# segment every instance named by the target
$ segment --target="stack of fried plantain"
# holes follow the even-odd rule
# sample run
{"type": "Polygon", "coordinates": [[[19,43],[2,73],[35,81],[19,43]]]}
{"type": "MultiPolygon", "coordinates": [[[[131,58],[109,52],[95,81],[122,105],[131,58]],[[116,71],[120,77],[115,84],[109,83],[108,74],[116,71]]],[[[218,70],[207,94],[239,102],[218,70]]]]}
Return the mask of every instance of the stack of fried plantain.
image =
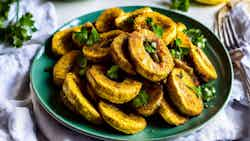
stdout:
{"type": "Polygon", "coordinates": [[[217,78],[216,70],[203,51],[199,48],[193,45],[188,36],[183,31],[187,27],[181,23],[175,23],[171,18],[154,11],[150,8],[146,7],[130,12],[125,13],[122,9],[116,8],[108,9],[101,14],[94,23],[88,22],[82,25],[62,30],[58,32],[53,36],[52,43],[52,50],[55,55],[60,57],[53,69],[53,79],[55,84],[61,89],[60,94],[62,101],[70,110],[94,124],[102,124],[106,123],[115,129],[126,134],[134,134],[142,130],[147,127],[146,117],[156,114],[160,115],[165,122],[171,125],[177,126],[185,123],[190,117],[199,115],[203,110],[203,102],[201,98],[196,95],[192,88],[200,84],[194,80],[195,73],[205,81],[211,80],[217,78]],[[176,38],[180,38],[183,42],[179,45],[190,49],[189,57],[190,56],[193,68],[181,60],[173,58],[167,46],[173,43],[176,38]],[[100,36],[94,43],[88,44],[78,40],[78,35],[72,33],[77,32],[84,32],[80,30],[85,27],[87,33],[96,29],[100,36]],[[120,71],[121,79],[113,79],[106,75],[111,63],[118,66],[120,71]],[[132,106],[132,101],[139,97],[142,90],[147,94],[148,98],[145,104],[137,106],[132,106]],[[79,73],[80,67],[76,65],[79,57],[85,58],[88,63],[84,66],[86,70],[79,73]],[[145,49],[145,41],[151,44],[154,43],[154,56],[145,49]],[[157,26],[162,28],[161,38],[154,31],[157,26]]]}

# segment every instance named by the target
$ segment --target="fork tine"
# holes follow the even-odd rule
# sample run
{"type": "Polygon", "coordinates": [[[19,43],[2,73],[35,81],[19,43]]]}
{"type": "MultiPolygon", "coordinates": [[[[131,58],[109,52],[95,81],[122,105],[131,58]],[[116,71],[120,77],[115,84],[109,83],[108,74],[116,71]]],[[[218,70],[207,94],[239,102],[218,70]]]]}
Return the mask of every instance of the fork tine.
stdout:
{"type": "Polygon", "coordinates": [[[229,15],[228,19],[228,23],[230,28],[232,32],[232,36],[234,41],[237,48],[240,48],[238,36],[235,30],[235,29],[234,25],[232,21],[232,17],[229,15]]]}
{"type": "Polygon", "coordinates": [[[224,40],[223,44],[224,42],[224,44],[228,49],[229,51],[230,49],[230,45],[228,37],[228,33],[226,33],[227,29],[226,30],[225,22],[223,22],[222,25],[222,31],[221,32],[224,40]]]}
{"type": "Polygon", "coordinates": [[[235,49],[236,48],[234,39],[233,39],[232,35],[232,31],[230,27],[229,26],[228,16],[225,17],[224,26],[226,30],[224,31],[227,33],[228,41],[230,46],[228,46],[232,49],[235,49]]]}

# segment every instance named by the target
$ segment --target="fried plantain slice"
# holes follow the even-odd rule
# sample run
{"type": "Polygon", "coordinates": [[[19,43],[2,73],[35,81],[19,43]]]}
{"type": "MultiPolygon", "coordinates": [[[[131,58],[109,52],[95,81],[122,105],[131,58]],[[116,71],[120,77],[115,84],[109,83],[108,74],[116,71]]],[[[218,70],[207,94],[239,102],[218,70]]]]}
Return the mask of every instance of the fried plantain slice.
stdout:
{"type": "Polygon", "coordinates": [[[161,116],[168,124],[177,126],[185,123],[188,119],[188,118],[181,115],[170,105],[169,104],[164,98],[161,101],[159,111],[159,113],[161,116]]]}
{"type": "Polygon", "coordinates": [[[207,82],[210,80],[218,79],[217,78],[217,73],[215,68],[206,55],[201,49],[195,46],[193,46],[190,51],[190,55],[196,71],[200,74],[203,80],[207,82]]]}
{"type": "Polygon", "coordinates": [[[73,65],[76,59],[80,54],[81,56],[81,52],[79,51],[78,51],[75,50],[71,51],[61,57],[54,66],[53,71],[53,79],[54,83],[58,86],[61,86],[65,78],[67,73],[69,72],[73,65]]]}
{"type": "Polygon", "coordinates": [[[115,29],[115,19],[120,16],[124,14],[124,11],[122,9],[118,8],[112,8],[108,9],[103,12],[102,13],[98,18],[95,24],[96,28],[99,32],[105,32],[115,29]]]}
{"type": "Polygon", "coordinates": [[[96,103],[100,102],[99,101],[99,98],[98,97],[95,93],[95,92],[89,83],[87,83],[86,88],[87,93],[93,102],[94,101],[96,103]]]}
{"type": "Polygon", "coordinates": [[[182,32],[187,29],[186,25],[183,23],[179,22],[175,23],[177,24],[177,33],[180,32],[182,32]]]}
{"type": "Polygon", "coordinates": [[[131,79],[125,79],[125,80],[121,82],[117,82],[112,80],[108,78],[105,74],[106,71],[104,67],[98,65],[94,65],[87,71],[86,76],[88,81],[90,85],[98,96],[113,103],[120,104],[122,104],[128,102],[138,95],[140,90],[142,86],[141,82],[131,79]]]}
{"type": "Polygon", "coordinates": [[[133,30],[134,19],[138,16],[144,13],[151,12],[153,12],[151,8],[147,7],[143,7],[145,8],[141,8],[128,13],[126,13],[120,16],[115,19],[115,24],[118,28],[128,32],[134,31],[133,30]]]}
{"type": "Polygon", "coordinates": [[[134,63],[136,67],[136,71],[145,78],[149,80],[157,82],[162,80],[166,78],[172,69],[173,69],[174,65],[173,59],[168,49],[165,45],[165,43],[152,32],[151,31],[142,29],[143,30],[134,31],[134,32],[130,34],[129,41],[129,50],[131,58],[134,63]],[[156,43],[156,53],[159,59],[159,62],[155,62],[151,57],[146,51],[144,47],[144,42],[145,40],[156,43]]]}
{"type": "Polygon", "coordinates": [[[73,109],[87,120],[95,124],[100,124],[102,123],[102,119],[101,116],[91,103],[88,100],[81,91],[78,85],[80,83],[78,78],[72,73],[68,73],[66,76],[62,89],[63,89],[64,97],[67,101],[68,104],[66,106],[72,105],[70,109],[73,109]]]}
{"type": "Polygon", "coordinates": [[[149,98],[150,96],[148,103],[145,105],[141,106],[137,108],[136,107],[136,111],[140,114],[144,116],[149,116],[155,113],[156,110],[158,109],[163,98],[163,91],[159,85],[154,85],[154,84],[150,86],[147,86],[145,89],[147,94],[149,94],[149,98]]]}
{"type": "Polygon", "coordinates": [[[64,55],[65,54],[73,49],[74,49],[74,45],[72,41],[72,33],[76,31],[80,31],[81,30],[81,26],[77,26],[75,27],[69,28],[59,31],[55,33],[52,39],[52,51],[55,55],[60,56],[64,55]]]}
{"type": "Polygon", "coordinates": [[[124,52],[128,50],[128,39],[129,35],[126,33],[122,33],[114,39],[111,45],[111,54],[114,61],[120,68],[129,74],[135,75],[136,73],[134,69],[133,70],[133,65],[129,62],[128,57],[129,56],[125,54],[128,52],[124,52]]]}
{"type": "Polygon", "coordinates": [[[120,30],[114,30],[100,34],[101,41],[97,43],[96,43],[92,46],[84,46],[82,50],[83,53],[85,57],[89,60],[96,62],[105,61],[109,57],[110,49],[111,44],[114,38],[120,34],[124,32],[120,30]]]}
{"type": "Polygon", "coordinates": [[[194,73],[193,68],[189,66],[184,62],[182,60],[178,59],[175,58],[174,61],[176,69],[177,68],[181,68],[187,72],[191,75],[195,74],[194,73]]]}
{"type": "Polygon", "coordinates": [[[184,114],[190,116],[194,116],[198,115],[202,112],[203,108],[203,103],[202,99],[197,96],[194,90],[195,84],[192,78],[187,72],[180,68],[174,68],[169,77],[166,86],[167,84],[168,93],[172,101],[179,110],[180,111],[184,114]]]}
{"type": "Polygon", "coordinates": [[[148,13],[143,13],[142,15],[135,18],[134,23],[134,29],[139,30],[143,29],[147,29],[151,30],[152,28],[147,22],[148,19],[152,19],[152,21],[154,24],[159,26],[163,28],[162,38],[166,45],[167,45],[172,42],[175,38],[177,33],[176,28],[176,23],[170,18],[157,12],[146,12],[148,13]]]}
{"type": "Polygon", "coordinates": [[[103,118],[109,125],[117,130],[122,132],[126,134],[133,134],[137,133],[141,131],[145,128],[147,124],[145,119],[142,117],[138,115],[130,114],[128,115],[123,112],[119,109],[113,105],[109,104],[106,103],[101,101],[98,105],[99,109],[100,112],[103,118]]]}

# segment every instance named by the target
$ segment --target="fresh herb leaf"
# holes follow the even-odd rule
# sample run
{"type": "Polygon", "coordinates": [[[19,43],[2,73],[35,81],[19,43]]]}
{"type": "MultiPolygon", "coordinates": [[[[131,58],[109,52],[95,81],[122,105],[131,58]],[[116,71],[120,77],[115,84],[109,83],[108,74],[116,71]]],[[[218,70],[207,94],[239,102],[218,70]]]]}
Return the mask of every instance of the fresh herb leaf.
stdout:
{"type": "Polygon", "coordinates": [[[170,52],[171,54],[174,58],[182,60],[184,56],[188,55],[190,50],[189,48],[180,47],[181,43],[182,43],[181,39],[177,38],[176,40],[175,38],[173,49],[170,49],[170,52]]]}
{"type": "Polygon", "coordinates": [[[153,30],[154,33],[160,38],[161,38],[163,34],[163,30],[162,26],[158,25],[154,23],[153,24],[153,19],[148,17],[146,20],[147,25],[150,26],[151,30],[153,30]]]}
{"type": "Polygon", "coordinates": [[[100,40],[100,36],[96,29],[93,26],[89,32],[88,29],[86,27],[82,27],[81,29],[82,30],[78,32],[74,32],[73,35],[74,40],[78,42],[79,45],[81,45],[85,44],[89,46],[90,46],[99,41],[100,40]]]}
{"type": "Polygon", "coordinates": [[[148,93],[144,90],[141,90],[137,96],[132,101],[132,105],[136,108],[140,107],[147,104],[149,101],[150,97],[148,93]]]}
{"type": "Polygon", "coordinates": [[[203,34],[202,34],[201,30],[197,29],[192,29],[194,28],[190,29],[184,30],[184,34],[185,32],[189,37],[193,44],[201,48],[205,48],[206,47],[206,43],[207,41],[203,34]]]}
{"type": "Polygon", "coordinates": [[[144,43],[144,47],[147,52],[151,54],[152,53],[156,53],[156,46],[157,46],[155,42],[151,42],[147,40],[145,40],[144,43]]]}
{"type": "Polygon", "coordinates": [[[100,36],[96,29],[93,27],[91,30],[89,37],[86,43],[86,44],[90,46],[99,41],[100,37],[100,36]]]}
{"type": "Polygon", "coordinates": [[[209,82],[200,86],[196,87],[190,88],[191,89],[194,91],[195,91],[196,95],[201,98],[202,98],[202,99],[204,102],[204,104],[209,106],[209,102],[215,98],[216,96],[216,90],[214,86],[214,81],[210,81],[212,82],[209,82]]]}
{"type": "Polygon", "coordinates": [[[37,30],[35,26],[34,27],[34,22],[32,18],[33,18],[32,14],[28,13],[27,13],[21,17],[16,23],[9,24],[6,28],[2,28],[0,31],[2,36],[4,37],[0,38],[1,42],[5,42],[13,46],[18,48],[22,46],[24,42],[30,40],[32,36],[33,35],[31,34],[37,30]]]}
{"type": "Polygon", "coordinates": [[[11,4],[14,2],[16,2],[16,0],[4,0],[6,1],[1,1],[0,4],[0,27],[3,27],[3,24],[6,19],[7,21],[9,11],[10,9],[11,4]]]}
{"type": "Polygon", "coordinates": [[[185,12],[188,11],[188,10],[190,6],[190,1],[188,0],[172,0],[172,4],[170,8],[180,10],[185,12]]]}
{"type": "Polygon", "coordinates": [[[76,59],[77,64],[80,68],[79,74],[80,76],[84,76],[86,72],[88,64],[87,59],[83,56],[78,56],[77,61],[76,59]]]}
{"type": "Polygon", "coordinates": [[[108,71],[107,71],[106,75],[111,79],[117,80],[119,77],[119,66],[117,65],[112,65],[108,71]]]}
{"type": "Polygon", "coordinates": [[[130,16],[132,17],[130,17],[126,20],[127,24],[132,25],[134,24],[134,17],[130,16]]]}

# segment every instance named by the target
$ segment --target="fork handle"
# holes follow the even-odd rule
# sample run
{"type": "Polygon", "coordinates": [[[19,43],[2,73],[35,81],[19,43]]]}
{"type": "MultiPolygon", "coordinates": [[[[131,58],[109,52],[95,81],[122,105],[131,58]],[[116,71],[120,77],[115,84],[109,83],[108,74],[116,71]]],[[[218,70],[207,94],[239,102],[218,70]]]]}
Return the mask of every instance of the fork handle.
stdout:
{"type": "Polygon", "coordinates": [[[247,98],[248,102],[247,100],[249,108],[250,106],[250,75],[249,77],[250,74],[247,74],[247,67],[243,64],[240,62],[240,72],[242,79],[242,80],[244,84],[242,84],[246,87],[245,88],[244,87],[247,98]]]}

